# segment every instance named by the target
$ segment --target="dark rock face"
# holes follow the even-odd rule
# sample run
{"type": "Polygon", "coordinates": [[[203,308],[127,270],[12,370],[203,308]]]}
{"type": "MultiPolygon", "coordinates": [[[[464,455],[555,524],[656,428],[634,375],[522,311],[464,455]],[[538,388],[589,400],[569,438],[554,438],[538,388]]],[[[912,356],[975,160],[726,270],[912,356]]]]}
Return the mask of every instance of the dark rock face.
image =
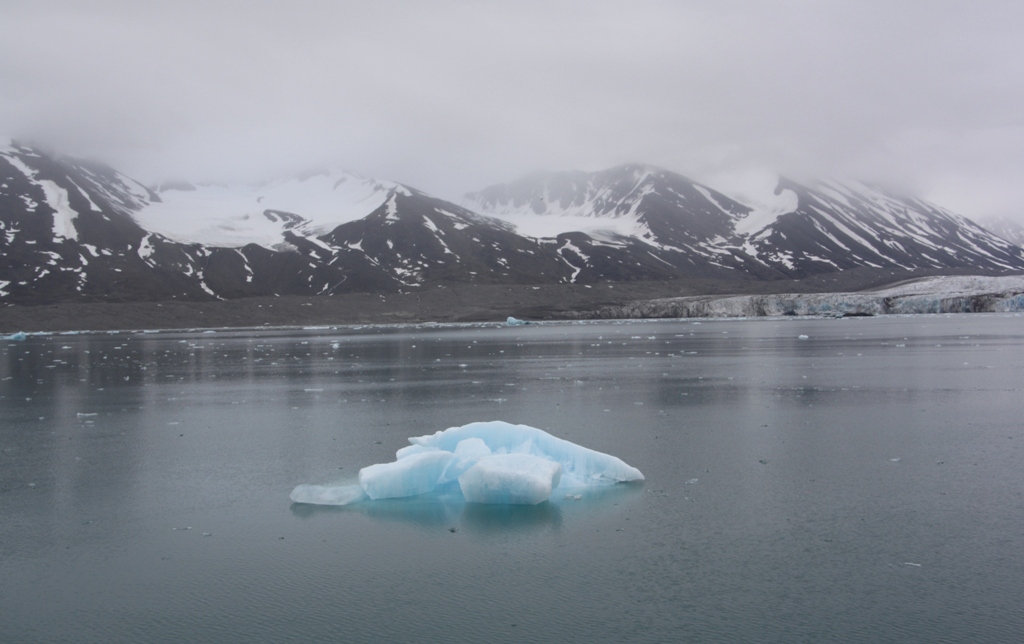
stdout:
{"type": "MultiPolygon", "coordinates": [[[[403,186],[367,183],[375,192],[362,217],[327,230],[315,227],[303,212],[269,208],[253,215],[255,221],[276,225],[283,243],[227,246],[176,241],[140,225],[136,216],[161,196],[109,167],[53,156],[13,142],[0,147],[0,303],[44,303],[53,302],[203,300],[283,295],[307,296],[365,292],[398,292],[451,284],[575,284],[696,279],[743,282],[800,278],[860,268],[973,270],[992,273],[1024,270],[1024,250],[966,219],[932,205],[866,187],[835,184],[800,185],[783,179],[777,192],[787,191],[795,205],[783,214],[768,217],[708,187],[676,174],[648,166],[630,165],[594,173],[579,172],[537,175],[467,196],[468,209],[403,186]],[[606,233],[569,232],[538,238],[521,235],[507,217],[518,212],[552,217],[567,214],[617,223],[606,233]]],[[[163,188],[194,192],[197,187],[177,182],[163,188]]]]}
{"type": "Polygon", "coordinates": [[[493,218],[483,217],[456,205],[408,189],[398,188],[391,192],[384,204],[362,219],[342,225],[320,238],[336,250],[336,264],[378,272],[383,280],[390,279],[397,288],[444,282],[503,283],[550,283],[564,281],[569,268],[558,260],[553,252],[537,241],[517,235],[509,224],[493,218]]]}

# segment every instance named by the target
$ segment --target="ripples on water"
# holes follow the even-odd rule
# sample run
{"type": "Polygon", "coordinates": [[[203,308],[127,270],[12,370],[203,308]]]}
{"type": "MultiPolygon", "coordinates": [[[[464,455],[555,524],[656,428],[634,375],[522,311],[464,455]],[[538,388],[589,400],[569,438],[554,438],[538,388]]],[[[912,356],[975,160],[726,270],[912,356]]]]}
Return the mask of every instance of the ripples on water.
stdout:
{"type": "Polygon", "coordinates": [[[0,344],[0,638],[9,641],[721,641],[1016,641],[1024,638],[1024,518],[1020,366],[1024,358],[1023,318],[998,314],[840,320],[772,320],[338,329],[255,332],[54,335],[0,344]],[[360,466],[389,461],[407,438],[481,419],[526,423],[638,466],[648,482],[532,507],[477,506],[430,496],[331,509],[289,504],[288,493],[299,482],[353,481],[360,466]]]}

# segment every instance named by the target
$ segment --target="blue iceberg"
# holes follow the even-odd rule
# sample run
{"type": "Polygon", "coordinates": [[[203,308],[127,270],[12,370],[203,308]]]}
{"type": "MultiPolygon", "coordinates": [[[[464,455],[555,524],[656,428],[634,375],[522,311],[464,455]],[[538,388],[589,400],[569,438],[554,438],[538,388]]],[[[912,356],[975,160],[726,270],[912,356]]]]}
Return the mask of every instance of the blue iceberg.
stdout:
{"type": "Polygon", "coordinates": [[[397,451],[395,462],[372,465],[359,470],[358,485],[329,486],[319,485],[298,485],[290,495],[292,502],[323,505],[345,505],[359,501],[409,497],[432,492],[459,494],[469,503],[535,505],[547,500],[556,492],[576,491],[583,488],[644,480],[643,473],[616,457],[592,450],[554,436],[534,427],[491,421],[450,428],[430,435],[409,438],[410,445],[397,451]]]}

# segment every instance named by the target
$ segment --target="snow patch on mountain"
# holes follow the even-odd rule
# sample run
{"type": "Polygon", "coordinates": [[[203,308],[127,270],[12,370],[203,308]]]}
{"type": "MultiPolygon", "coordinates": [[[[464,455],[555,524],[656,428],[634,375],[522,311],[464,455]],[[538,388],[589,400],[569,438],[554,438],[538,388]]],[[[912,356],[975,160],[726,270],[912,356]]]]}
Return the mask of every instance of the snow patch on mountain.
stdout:
{"type": "Polygon", "coordinates": [[[798,194],[788,189],[780,189],[780,176],[775,173],[758,170],[747,170],[717,175],[706,181],[712,185],[721,193],[741,204],[750,208],[750,212],[736,221],[735,234],[743,236],[756,236],[778,220],[780,216],[796,211],[799,204],[798,194]]]}
{"type": "Polygon", "coordinates": [[[613,241],[616,237],[628,237],[644,233],[640,229],[645,227],[638,225],[636,221],[625,218],[599,218],[592,215],[588,216],[571,214],[539,214],[527,212],[519,212],[511,214],[500,214],[488,213],[501,218],[512,225],[517,233],[523,236],[534,238],[554,238],[561,234],[571,232],[581,232],[597,239],[613,241]]]}
{"type": "Polygon", "coordinates": [[[258,185],[200,185],[190,189],[175,186],[159,191],[160,202],[151,202],[134,216],[137,222],[146,229],[179,242],[225,247],[239,247],[253,243],[272,249],[285,242],[285,231],[304,236],[312,236],[328,232],[339,225],[362,218],[380,206],[397,184],[366,179],[345,171],[335,170],[307,177],[285,179],[258,185]]]}
{"type": "Polygon", "coordinates": [[[78,241],[78,234],[73,221],[79,216],[77,211],[70,207],[67,191],[51,180],[37,179],[38,171],[28,166],[16,155],[20,152],[10,144],[5,144],[0,150],[0,155],[11,165],[20,172],[32,183],[39,187],[43,191],[46,204],[54,211],[53,218],[53,230],[55,242],[67,239],[78,241]]]}

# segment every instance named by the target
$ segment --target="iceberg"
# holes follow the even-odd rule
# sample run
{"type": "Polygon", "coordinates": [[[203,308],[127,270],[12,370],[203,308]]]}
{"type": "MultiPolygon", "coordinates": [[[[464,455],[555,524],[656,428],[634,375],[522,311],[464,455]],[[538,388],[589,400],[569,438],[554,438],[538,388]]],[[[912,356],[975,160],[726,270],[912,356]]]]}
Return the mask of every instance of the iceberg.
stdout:
{"type": "Polygon", "coordinates": [[[357,485],[298,485],[289,496],[294,503],[326,505],[346,505],[361,501],[410,497],[433,492],[449,495],[460,495],[467,503],[523,505],[536,505],[549,499],[556,493],[644,480],[643,474],[617,457],[586,448],[528,425],[515,425],[501,421],[472,423],[409,439],[410,445],[398,450],[395,462],[371,465],[360,470],[357,485]]]}
{"type": "Polygon", "coordinates": [[[27,334],[20,331],[6,336],[0,336],[0,339],[11,341],[25,341],[27,338],[27,334]]]}

